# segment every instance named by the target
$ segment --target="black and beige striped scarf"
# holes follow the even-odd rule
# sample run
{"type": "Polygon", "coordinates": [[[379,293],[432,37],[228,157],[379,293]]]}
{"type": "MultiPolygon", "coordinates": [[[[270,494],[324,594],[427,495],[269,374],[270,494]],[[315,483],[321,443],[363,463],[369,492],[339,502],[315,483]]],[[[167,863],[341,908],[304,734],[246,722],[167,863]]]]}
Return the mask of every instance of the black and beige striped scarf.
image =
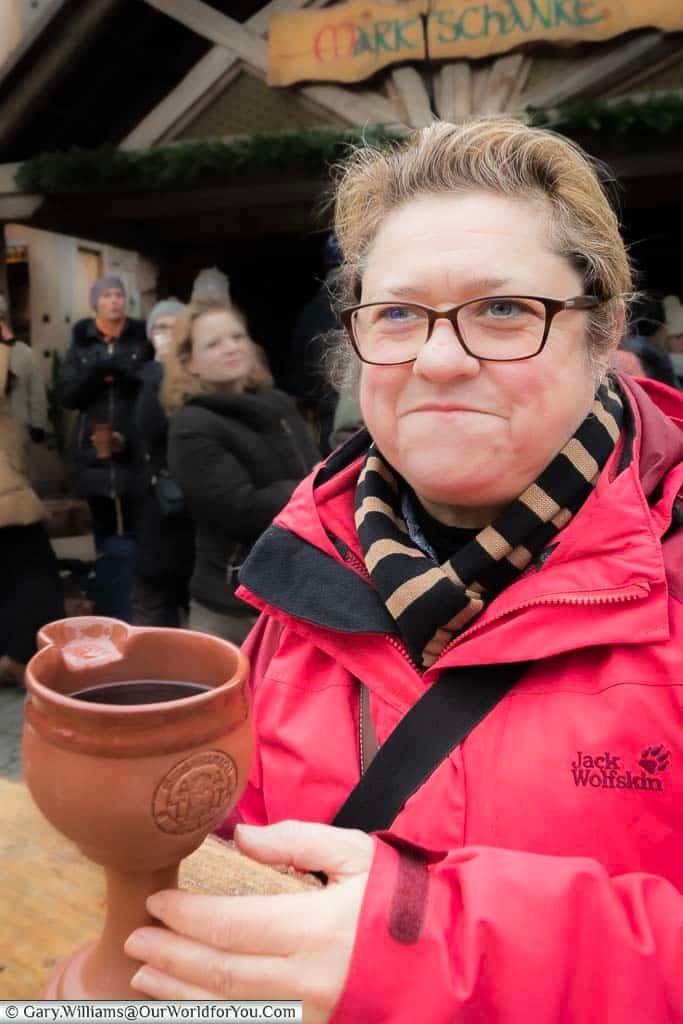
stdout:
{"type": "Polygon", "coordinates": [[[402,481],[373,443],[368,452],[356,489],[355,521],[367,569],[391,616],[396,622],[416,664],[426,669],[433,663],[450,640],[464,630],[486,605],[521,573],[584,504],[619,437],[623,413],[622,401],[613,383],[606,377],[598,390],[590,413],[560,452],[533,483],[492,522],[441,565],[412,541],[402,510],[402,481]]]}

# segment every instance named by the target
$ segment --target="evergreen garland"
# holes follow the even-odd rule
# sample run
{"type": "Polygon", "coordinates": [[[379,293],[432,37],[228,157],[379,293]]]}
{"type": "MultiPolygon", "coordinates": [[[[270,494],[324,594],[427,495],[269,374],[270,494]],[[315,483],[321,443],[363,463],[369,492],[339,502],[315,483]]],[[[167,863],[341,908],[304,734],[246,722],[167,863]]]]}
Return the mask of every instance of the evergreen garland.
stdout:
{"type": "Polygon", "coordinates": [[[403,127],[370,126],[363,129],[312,129],[296,132],[266,133],[224,140],[212,139],[182,142],[136,151],[125,151],[108,146],[93,150],[72,150],[68,152],[41,154],[22,163],[14,179],[23,191],[51,194],[119,190],[133,191],[172,188],[183,189],[199,183],[219,185],[241,183],[254,178],[295,173],[321,177],[328,165],[343,158],[349,147],[361,144],[381,146],[406,134],[403,127]]]}
{"type": "MultiPolygon", "coordinates": [[[[211,139],[182,142],[136,151],[125,151],[108,146],[97,149],[41,154],[23,163],[17,171],[16,182],[23,191],[47,194],[182,189],[197,185],[229,185],[257,179],[267,180],[293,174],[325,177],[329,166],[343,158],[349,147],[358,145],[383,146],[400,139],[408,130],[402,125],[378,126],[354,129],[319,128],[296,132],[267,133],[225,140],[211,139]]],[[[597,100],[569,103],[554,109],[529,108],[525,115],[532,126],[553,128],[567,134],[588,130],[614,142],[634,134],[664,136],[683,126],[683,95],[679,93],[659,93],[642,100],[597,100]]]]}

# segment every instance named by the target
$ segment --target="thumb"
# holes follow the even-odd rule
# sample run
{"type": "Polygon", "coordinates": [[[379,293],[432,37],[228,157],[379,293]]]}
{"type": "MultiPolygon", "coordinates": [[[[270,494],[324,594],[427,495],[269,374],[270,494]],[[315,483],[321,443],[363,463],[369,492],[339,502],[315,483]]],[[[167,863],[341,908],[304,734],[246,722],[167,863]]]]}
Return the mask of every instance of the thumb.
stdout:
{"type": "Polygon", "coordinates": [[[264,864],[286,865],[305,872],[323,872],[333,881],[368,872],[373,858],[374,844],[370,836],[360,831],[343,829],[321,824],[289,820],[269,826],[257,827],[240,824],[236,827],[234,836],[236,845],[241,852],[264,864]]]}

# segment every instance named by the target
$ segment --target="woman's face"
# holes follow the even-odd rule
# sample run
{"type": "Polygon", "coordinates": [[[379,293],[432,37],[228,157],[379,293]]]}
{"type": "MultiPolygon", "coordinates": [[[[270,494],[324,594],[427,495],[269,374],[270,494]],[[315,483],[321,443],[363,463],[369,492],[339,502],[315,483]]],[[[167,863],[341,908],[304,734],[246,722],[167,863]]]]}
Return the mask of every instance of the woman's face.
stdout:
{"type": "MultiPolygon", "coordinates": [[[[436,321],[431,337],[412,364],[393,366],[362,365],[360,399],[365,422],[384,456],[409,482],[425,506],[442,521],[468,526],[483,525],[530,484],[572,435],[592,406],[595,384],[586,350],[586,313],[565,310],[554,318],[544,350],[531,360],[507,362],[481,362],[465,353],[449,321],[436,321]]],[[[526,295],[563,300],[583,293],[581,276],[550,245],[544,201],[514,199],[480,191],[459,195],[419,197],[392,213],[383,224],[371,248],[363,281],[361,303],[398,299],[444,309],[477,297],[493,295],[526,295]]]]}
{"type": "Polygon", "coordinates": [[[198,376],[203,383],[219,386],[240,384],[249,372],[252,357],[251,342],[241,318],[230,312],[221,310],[204,313],[193,321],[191,334],[192,340],[192,354],[188,364],[189,371],[198,376]]]}

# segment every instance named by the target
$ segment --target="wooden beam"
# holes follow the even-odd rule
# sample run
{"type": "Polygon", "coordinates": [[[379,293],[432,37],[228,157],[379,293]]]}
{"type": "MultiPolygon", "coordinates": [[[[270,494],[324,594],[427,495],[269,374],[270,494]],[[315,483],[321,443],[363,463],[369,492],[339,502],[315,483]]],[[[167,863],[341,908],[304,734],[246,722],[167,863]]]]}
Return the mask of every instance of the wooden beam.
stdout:
{"type": "Polygon", "coordinates": [[[472,113],[477,115],[481,113],[486,94],[491,73],[491,66],[489,65],[473,69],[471,91],[472,95],[471,102],[472,113]]]}
{"type": "Polygon", "coordinates": [[[506,110],[509,98],[516,84],[518,76],[525,59],[524,54],[510,54],[496,60],[492,66],[488,80],[485,94],[477,109],[480,112],[489,114],[500,113],[506,110]]]}
{"type": "Polygon", "coordinates": [[[521,113],[522,109],[520,100],[527,82],[533,60],[530,56],[525,55],[521,66],[518,72],[517,77],[507,101],[506,108],[508,112],[516,114],[521,113]]]}
{"type": "MultiPolygon", "coordinates": [[[[67,68],[72,57],[83,48],[84,43],[95,31],[100,21],[118,4],[120,0],[88,0],[87,4],[77,7],[68,24],[55,38],[51,38],[44,52],[39,55],[31,67],[31,73],[23,76],[21,86],[11,92],[9,97],[0,104],[0,142],[11,138],[34,103],[49,94],[55,80],[67,68]]],[[[48,8],[46,15],[52,17],[62,4],[58,4],[54,9],[48,8]]]]}
{"type": "Polygon", "coordinates": [[[8,54],[7,58],[0,67],[0,85],[33,44],[68,0],[52,0],[45,7],[42,12],[31,24],[30,28],[23,35],[14,49],[8,54]]]}
{"type": "Polygon", "coordinates": [[[352,125],[362,125],[370,123],[398,124],[404,122],[400,112],[390,100],[377,93],[366,91],[354,91],[330,85],[307,86],[293,91],[310,99],[325,109],[335,113],[352,125]]]}
{"type": "Polygon", "coordinates": [[[642,62],[651,61],[677,44],[660,32],[648,32],[631,39],[598,58],[588,56],[576,70],[559,78],[543,82],[523,95],[522,100],[524,106],[540,106],[557,105],[580,97],[603,93],[629,72],[642,66],[642,62]]]}
{"type": "MultiPolygon", "coordinates": [[[[135,128],[120,144],[121,149],[143,148],[155,144],[179,121],[187,122],[187,115],[193,107],[192,116],[198,116],[205,107],[204,96],[209,102],[213,97],[210,92],[214,86],[224,84],[229,80],[230,73],[240,68],[240,57],[235,51],[217,43],[190,71],[182,80],[135,128]]],[[[250,31],[262,36],[266,34],[270,15],[275,12],[289,9],[294,10],[310,5],[311,0],[272,0],[245,22],[250,31]]]]}
{"type": "Polygon", "coordinates": [[[182,80],[122,141],[119,148],[126,150],[139,149],[156,144],[171,126],[177,123],[182,115],[201,100],[213,86],[225,80],[239,65],[239,58],[231,51],[221,46],[216,45],[200,60],[182,80]]]}
{"type": "Polygon", "coordinates": [[[30,219],[43,202],[44,197],[39,194],[23,194],[19,195],[0,195],[0,223],[22,222],[30,219]]]}
{"type": "Polygon", "coordinates": [[[21,162],[8,163],[0,164],[0,195],[15,194],[21,194],[21,191],[16,182],[16,174],[21,166],[21,162]]]}
{"type": "MultiPolygon", "coordinates": [[[[201,0],[145,0],[149,5],[173,18],[204,37],[230,50],[262,77],[266,78],[267,66],[267,43],[244,26],[210,7],[201,0]]],[[[324,109],[355,125],[370,123],[399,123],[402,119],[394,104],[380,94],[363,91],[357,92],[330,85],[304,87],[294,92],[311,100],[324,109]]]]}
{"type": "Polygon", "coordinates": [[[391,79],[398,95],[406,110],[410,124],[415,128],[423,127],[433,122],[434,118],[426,88],[419,73],[413,67],[401,67],[391,71],[391,79]]]}
{"type": "Polygon", "coordinates": [[[663,56],[661,60],[650,61],[643,67],[639,68],[633,73],[626,76],[608,90],[608,97],[622,95],[637,86],[645,86],[654,77],[683,61],[683,48],[677,46],[673,51],[663,56]]]}
{"type": "Polygon", "coordinates": [[[437,108],[442,119],[451,122],[458,122],[469,116],[472,112],[471,99],[471,78],[472,74],[470,64],[464,61],[459,61],[443,66],[438,75],[436,85],[436,98],[437,108]]]}
{"type": "Polygon", "coordinates": [[[264,40],[235,20],[224,15],[201,0],[144,0],[148,5],[172,18],[197,34],[236,53],[242,60],[265,74],[267,70],[267,45],[264,40]]]}

